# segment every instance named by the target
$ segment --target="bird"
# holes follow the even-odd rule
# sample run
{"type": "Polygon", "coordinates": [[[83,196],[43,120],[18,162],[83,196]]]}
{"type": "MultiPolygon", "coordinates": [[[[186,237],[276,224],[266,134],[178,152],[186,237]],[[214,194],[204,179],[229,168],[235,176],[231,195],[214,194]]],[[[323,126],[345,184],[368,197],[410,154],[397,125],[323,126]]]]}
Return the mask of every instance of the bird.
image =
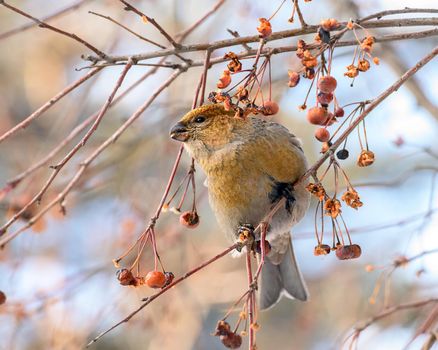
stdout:
{"type": "Polygon", "coordinates": [[[259,306],[261,310],[270,308],[278,302],[283,295],[291,299],[307,301],[309,293],[297,263],[292,245],[290,229],[303,218],[309,206],[310,196],[305,187],[307,182],[299,182],[296,186],[292,186],[305,172],[308,166],[302,147],[301,141],[286,128],[280,124],[252,115],[243,118],[235,116],[234,110],[226,110],[223,104],[207,104],[194,109],[185,114],[170,130],[170,138],[184,143],[185,149],[195,160],[206,174],[209,202],[214,212],[219,225],[231,242],[235,242],[242,227],[256,227],[282,197],[286,198],[285,203],[273,216],[268,226],[266,239],[270,244],[271,248],[265,259],[258,286],[259,306]]]}

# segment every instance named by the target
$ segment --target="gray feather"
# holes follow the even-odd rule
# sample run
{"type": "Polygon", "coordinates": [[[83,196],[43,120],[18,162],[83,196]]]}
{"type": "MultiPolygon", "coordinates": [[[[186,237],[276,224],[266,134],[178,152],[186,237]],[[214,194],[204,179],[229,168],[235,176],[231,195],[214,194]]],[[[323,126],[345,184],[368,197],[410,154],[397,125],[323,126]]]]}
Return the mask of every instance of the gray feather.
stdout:
{"type": "Polygon", "coordinates": [[[304,281],[297,264],[291,242],[289,241],[289,245],[287,250],[283,256],[279,265],[276,265],[271,262],[269,258],[266,258],[265,263],[262,270],[259,296],[260,298],[260,309],[262,310],[267,309],[276,304],[279,300],[282,294],[290,298],[305,301],[308,299],[308,292],[304,281]]]}

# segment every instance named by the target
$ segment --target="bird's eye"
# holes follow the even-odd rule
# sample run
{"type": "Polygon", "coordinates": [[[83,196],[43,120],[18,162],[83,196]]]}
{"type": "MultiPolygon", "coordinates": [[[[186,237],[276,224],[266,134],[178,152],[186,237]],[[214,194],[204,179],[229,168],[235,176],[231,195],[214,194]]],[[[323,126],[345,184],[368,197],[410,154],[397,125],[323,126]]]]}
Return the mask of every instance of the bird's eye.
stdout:
{"type": "Polygon", "coordinates": [[[206,119],[206,117],[201,115],[199,116],[197,116],[194,120],[195,123],[203,123],[206,119]]]}

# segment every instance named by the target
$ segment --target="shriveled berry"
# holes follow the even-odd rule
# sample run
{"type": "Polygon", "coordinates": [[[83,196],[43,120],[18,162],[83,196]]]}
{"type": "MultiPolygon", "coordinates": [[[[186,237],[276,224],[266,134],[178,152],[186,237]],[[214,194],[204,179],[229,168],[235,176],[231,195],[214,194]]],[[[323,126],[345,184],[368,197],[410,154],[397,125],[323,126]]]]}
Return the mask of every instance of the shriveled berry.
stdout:
{"type": "Polygon", "coordinates": [[[165,277],[164,273],[163,273],[159,271],[150,271],[145,277],[145,283],[148,287],[153,288],[161,288],[165,285],[166,281],[166,277],[165,277]]]}
{"type": "Polygon", "coordinates": [[[315,130],[315,137],[318,141],[322,142],[326,142],[330,139],[330,135],[329,131],[325,128],[319,128],[315,130]]]}
{"type": "Polygon", "coordinates": [[[324,125],[327,120],[327,111],[325,108],[321,107],[313,107],[308,110],[307,115],[307,119],[311,124],[318,125],[324,125]]]}
{"type": "Polygon", "coordinates": [[[343,149],[339,150],[336,154],[337,158],[341,160],[344,160],[348,158],[349,156],[349,151],[346,149],[343,149]]]}
{"type": "Polygon", "coordinates": [[[300,76],[297,72],[288,70],[289,80],[288,85],[289,87],[293,87],[297,86],[300,80],[300,76]]]}
{"type": "Polygon", "coordinates": [[[230,72],[229,70],[224,70],[222,75],[219,79],[219,83],[218,81],[217,86],[219,89],[223,89],[230,85],[231,81],[231,77],[230,72]]]}
{"type": "Polygon", "coordinates": [[[131,271],[125,268],[121,269],[119,269],[116,273],[117,279],[119,280],[120,284],[125,286],[130,285],[136,285],[136,280],[134,276],[131,271]]]}
{"type": "Polygon", "coordinates": [[[199,215],[195,212],[190,211],[186,211],[180,215],[180,222],[182,225],[192,229],[197,227],[199,224],[199,215]]]}
{"type": "Polygon", "coordinates": [[[335,90],[337,86],[337,82],[335,78],[331,76],[322,76],[318,81],[318,88],[321,92],[326,93],[331,93],[335,90]]]}
{"type": "Polygon", "coordinates": [[[315,76],[315,70],[312,68],[306,68],[305,71],[305,75],[304,73],[305,78],[312,80],[315,76]]]}
{"type": "Polygon", "coordinates": [[[327,93],[319,92],[317,98],[317,100],[320,104],[327,105],[332,102],[333,98],[333,93],[327,93]]]}
{"type": "Polygon", "coordinates": [[[234,333],[230,333],[226,335],[222,335],[220,338],[223,345],[228,348],[233,349],[239,349],[242,344],[242,337],[238,334],[234,333]]]}
{"type": "Polygon", "coordinates": [[[343,108],[341,107],[337,107],[334,112],[334,115],[337,117],[343,117],[345,113],[343,108]]]}
{"type": "Polygon", "coordinates": [[[259,18],[259,23],[260,21],[259,27],[258,25],[257,30],[260,34],[260,37],[265,38],[271,35],[272,31],[272,27],[270,21],[265,18],[259,18]]]}
{"type": "Polygon", "coordinates": [[[279,109],[279,107],[277,103],[273,101],[265,101],[263,104],[263,114],[266,115],[274,115],[278,113],[279,109]]]}
{"type": "Polygon", "coordinates": [[[228,322],[224,321],[225,320],[221,320],[219,321],[218,321],[214,335],[217,336],[228,335],[230,332],[231,334],[231,328],[228,322]]]}
{"type": "Polygon", "coordinates": [[[344,245],[338,246],[336,250],[336,254],[337,258],[341,260],[345,260],[352,259],[360,257],[361,253],[361,249],[359,245],[355,244],[351,245],[344,245]]]}
{"type": "Polygon", "coordinates": [[[316,246],[315,246],[314,250],[314,254],[315,256],[326,255],[330,253],[331,249],[331,248],[329,245],[325,244],[320,244],[316,246]]]}
{"type": "Polygon", "coordinates": [[[5,303],[7,299],[6,294],[2,291],[0,291],[0,305],[4,304],[5,303]]]}
{"type": "MultiPolygon", "coordinates": [[[[257,241],[255,241],[255,251],[260,254],[261,254],[261,241],[259,240],[257,241]]],[[[267,254],[271,251],[271,247],[270,243],[266,240],[265,241],[265,254],[267,254]]]]}
{"type": "Polygon", "coordinates": [[[325,19],[320,22],[321,27],[325,30],[328,31],[334,30],[340,27],[340,23],[335,19],[333,18],[329,18],[331,19],[325,19]]]}
{"type": "Polygon", "coordinates": [[[172,272],[165,272],[165,283],[163,287],[164,287],[172,283],[174,279],[175,276],[174,275],[172,272]]]}

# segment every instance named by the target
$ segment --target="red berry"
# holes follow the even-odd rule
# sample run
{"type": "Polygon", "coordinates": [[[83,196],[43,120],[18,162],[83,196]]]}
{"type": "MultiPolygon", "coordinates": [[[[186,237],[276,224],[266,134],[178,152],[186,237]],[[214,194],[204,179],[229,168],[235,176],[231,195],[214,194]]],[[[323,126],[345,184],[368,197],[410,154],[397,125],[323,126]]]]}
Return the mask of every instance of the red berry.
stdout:
{"type": "Polygon", "coordinates": [[[235,333],[229,333],[226,335],[219,336],[224,346],[231,349],[239,349],[242,344],[242,337],[239,335],[235,333]]]}
{"type": "Polygon", "coordinates": [[[337,86],[337,82],[335,78],[331,76],[322,76],[318,81],[318,87],[321,92],[326,93],[331,93],[335,90],[337,86]]]}
{"type": "Polygon", "coordinates": [[[307,114],[307,118],[310,123],[316,125],[324,125],[327,120],[327,111],[325,108],[321,107],[313,107],[308,110],[307,114]]]}
{"type": "Polygon", "coordinates": [[[344,115],[344,109],[342,107],[338,107],[336,108],[334,113],[336,117],[343,117],[344,115]]]}
{"type": "Polygon", "coordinates": [[[165,277],[164,273],[163,273],[159,271],[151,271],[146,275],[145,280],[145,284],[151,288],[161,288],[165,285],[166,281],[166,277],[165,277]]]}
{"type": "Polygon", "coordinates": [[[355,244],[351,245],[337,246],[336,255],[338,259],[343,260],[352,259],[360,257],[361,253],[361,249],[359,245],[355,244]]]}
{"type": "Polygon", "coordinates": [[[131,271],[125,268],[118,270],[116,273],[118,279],[121,285],[127,286],[128,285],[136,285],[136,280],[134,276],[131,271]]]}
{"type": "Polygon", "coordinates": [[[180,222],[182,225],[192,229],[197,227],[199,224],[199,217],[197,213],[198,212],[186,211],[180,215],[180,222]]]}
{"type": "Polygon", "coordinates": [[[273,101],[265,101],[263,104],[263,114],[266,115],[274,115],[278,113],[279,109],[279,107],[277,103],[273,101]]]}
{"type": "Polygon", "coordinates": [[[320,92],[317,97],[317,101],[321,104],[327,105],[332,102],[333,98],[333,93],[326,93],[320,92]]]}
{"type": "Polygon", "coordinates": [[[0,305],[4,304],[5,303],[7,299],[6,294],[2,291],[0,291],[0,305]]]}
{"type": "Polygon", "coordinates": [[[325,128],[318,128],[317,130],[316,128],[315,135],[316,139],[321,142],[326,142],[330,139],[330,135],[329,131],[325,128]]]}

